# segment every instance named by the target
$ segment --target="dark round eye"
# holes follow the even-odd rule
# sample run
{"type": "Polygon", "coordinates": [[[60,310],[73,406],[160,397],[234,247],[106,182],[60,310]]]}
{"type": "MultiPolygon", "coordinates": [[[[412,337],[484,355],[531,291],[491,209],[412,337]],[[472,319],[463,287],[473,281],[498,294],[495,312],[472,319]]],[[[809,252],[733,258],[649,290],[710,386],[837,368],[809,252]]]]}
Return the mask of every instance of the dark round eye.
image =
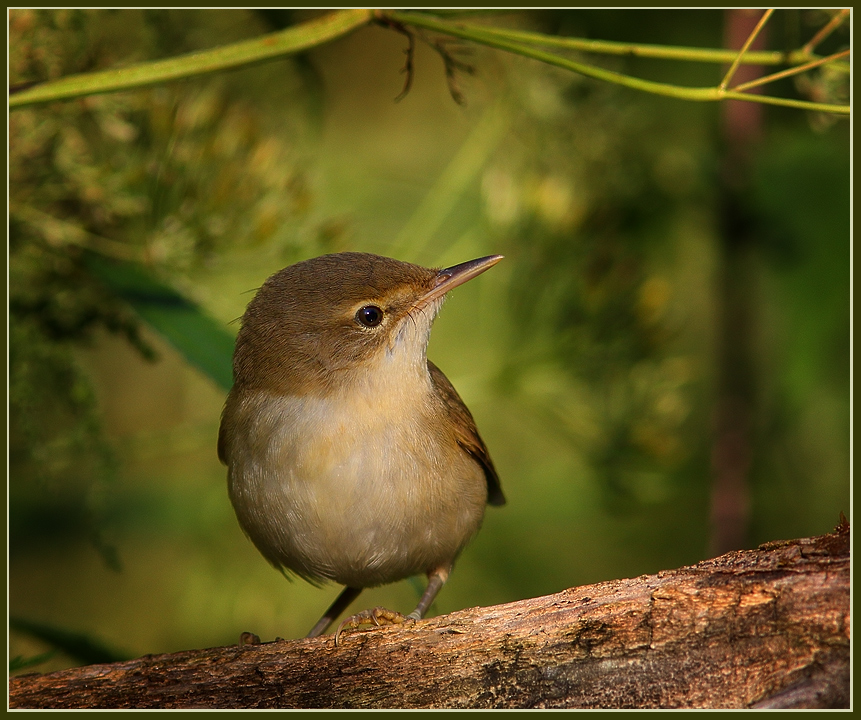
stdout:
{"type": "Polygon", "coordinates": [[[382,309],[374,305],[369,305],[361,308],[357,311],[356,316],[357,321],[366,327],[374,327],[378,325],[382,322],[384,313],[382,309]]]}

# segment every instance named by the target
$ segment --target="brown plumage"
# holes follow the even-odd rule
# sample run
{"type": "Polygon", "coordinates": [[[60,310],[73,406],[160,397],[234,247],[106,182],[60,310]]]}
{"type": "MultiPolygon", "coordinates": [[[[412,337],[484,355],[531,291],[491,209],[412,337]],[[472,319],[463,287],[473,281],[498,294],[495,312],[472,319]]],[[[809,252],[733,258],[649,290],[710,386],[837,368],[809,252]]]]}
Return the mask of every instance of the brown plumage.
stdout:
{"type": "MultiPolygon", "coordinates": [[[[267,279],[245,312],[234,355],[234,384],[224,407],[218,442],[218,456],[228,467],[229,494],[241,526],[264,556],[276,566],[315,582],[332,580],[347,587],[310,634],[319,635],[364,587],[389,583],[420,572],[429,575],[428,589],[411,617],[422,617],[450,572],[454,561],[481,525],[485,505],[505,503],[495,468],[468,409],[444,374],[425,357],[430,328],[447,291],[486,270],[502,258],[493,256],[437,271],[365,253],[343,253],[315,258],[286,268],[267,279]]],[[[400,621],[404,616],[380,609],[354,617],[353,624],[372,618],[400,621]]]]}

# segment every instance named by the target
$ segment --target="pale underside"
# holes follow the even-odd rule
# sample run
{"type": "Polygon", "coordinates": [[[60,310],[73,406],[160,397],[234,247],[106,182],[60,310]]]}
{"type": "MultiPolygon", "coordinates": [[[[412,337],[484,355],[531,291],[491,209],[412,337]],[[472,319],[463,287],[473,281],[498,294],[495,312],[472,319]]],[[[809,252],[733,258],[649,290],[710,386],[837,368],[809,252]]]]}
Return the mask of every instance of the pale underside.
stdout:
{"type": "Polygon", "coordinates": [[[225,447],[229,468],[229,493],[242,527],[269,562],[312,580],[329,580],[355,587],[375,586],[451,564],[480,526],[489,494],[484,470],[436,418],[439,412],[424,352],[428,327],[405,327],[392,345],[382,348],[349,382],[324,396],[275,395],[269,390],[246,394],[226,407],[243,442],[225,447]]]}

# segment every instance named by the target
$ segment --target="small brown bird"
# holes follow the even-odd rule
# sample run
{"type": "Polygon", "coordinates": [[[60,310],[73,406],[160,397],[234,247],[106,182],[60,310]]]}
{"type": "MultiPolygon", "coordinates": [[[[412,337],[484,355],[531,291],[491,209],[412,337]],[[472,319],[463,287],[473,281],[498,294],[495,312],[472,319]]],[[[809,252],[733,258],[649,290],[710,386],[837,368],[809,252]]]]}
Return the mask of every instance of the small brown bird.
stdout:
{"type": "Polygon", "coordinates": [[[272,565],[314,582],[334,581],[346,587],[307,636],[320,636],[363,590],[425,572],[429,583],[415,610],[408,617],[377,607],[343,621],[335,638],[344,626],[422,618],[447,579],[456,558],[481,525],[486,504],[505,504],[496,470],[470,413],[448,379],[426,356],[430,329],[448,291],[494,266],[503,256],[488,256],[438,271],[366,253],[336,253],[297,263],[269,277],[246,309],[236,343],[233,364],[234,383],[222,413],[217,455],[228,467],[229,495],[243,530],[272,565]]]}

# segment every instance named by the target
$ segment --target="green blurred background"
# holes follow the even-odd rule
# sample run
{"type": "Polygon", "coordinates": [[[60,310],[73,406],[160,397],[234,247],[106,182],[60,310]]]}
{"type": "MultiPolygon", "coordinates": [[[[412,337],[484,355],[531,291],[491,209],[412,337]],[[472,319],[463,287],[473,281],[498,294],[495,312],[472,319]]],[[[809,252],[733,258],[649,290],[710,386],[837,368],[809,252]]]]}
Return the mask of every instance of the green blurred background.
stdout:
{"type": "MultiPolygon", "coordinates": [[[[171,308],[192,302],[232,336],[253,292],[273,271],[325,251],[362,250],[438,267],[493,253],[507,256],[500,266],[452,294],[435,325],[429,352],[468,403],[499,470],[509,505],[488,510],[482,532],[464,553],[432,612],[499,603],[697,562],[722,551],[710,506],[721,463],[713,463],[723,400],[734,391],[745,409],[736,433],[743,472],[735,546],[828,532],[849,507],[849,127],[847,121],[787,108],[765,107],[731,184],[722,107],[642,95],[487,48],[448,43],[448,52],[476,69],[456,75],[466,105],[452,101],[439,54],[419,40],[412,91],[399,102],[406,37],[372,26],[296,57],[159,87],[13,111],[10,117],[9,651],[17,667],[44,671],[98,660],[235,643],[244,630],[268,639],[303,636],[339,591],[287,580],[264,561],[236,525],[214,446],[225,387],[193,365],[135,312],[158,295],[171,308]],[[152,286],[129,290],[108,260],[145,269],[152,286]]],[[[12,85],[179,54],[277,30],[316,14],[286,10],[11,10],[10,69],[12,85]]],[[[723,11],[559,10],[493,14],[485,21],[542,32],[630,42],[722,47],[727,17],[723,11]]],[[[688,85],[715,85],[724,71],[717,65],[611,58],[601,64],[633,75],[688,85]]],[[[770,22],[767,45],[776,49],[798,47],[829,19],[823,11],[785,10],[770,22]]],[[[421,585],[409,581],[367,591],[354,607],[412,608],[421,585]]],[[[840,78],[818,71],[773,89],[786,97],[841,92],[840,78]]],[[[230,348],[208,343],[191,343],[223,362],[230,348]]],[[[828,48],[849,43],[845,26],[828,39],[828,48]]]]}

